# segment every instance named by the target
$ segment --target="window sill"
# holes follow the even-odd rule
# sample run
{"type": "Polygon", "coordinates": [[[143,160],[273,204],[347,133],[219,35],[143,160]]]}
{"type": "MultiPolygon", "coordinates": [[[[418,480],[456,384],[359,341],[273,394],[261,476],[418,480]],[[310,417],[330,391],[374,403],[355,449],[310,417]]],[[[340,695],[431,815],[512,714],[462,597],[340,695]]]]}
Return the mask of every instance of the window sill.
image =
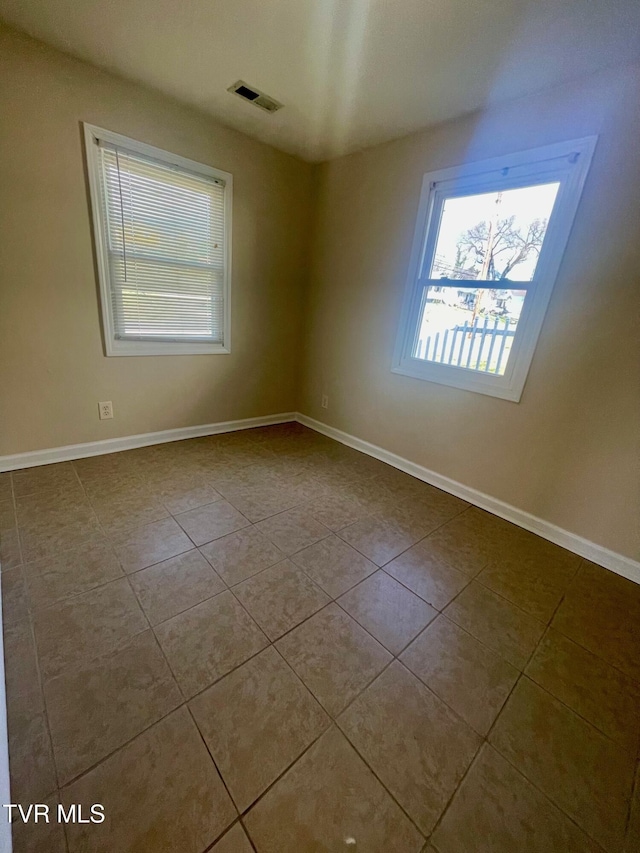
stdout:
{"type": "Polygon", "coordinates": [[[396,374],[472,392],[491,396],[518,403],[521,398],[524,382],[519,383],[512,377],[487,375],[451,366],[432,363],[422,363],[416,359],[412,359],[392,367],[391,372],[396,374]]]}
{"type": "Polygon", "coordinates": [[[116,341],[112,340],[107,342],[105,356],[110,357],[137,356],[165,356],[230,354],[230,347],[220,344],[177,342],[150,342],[116,341]]]}

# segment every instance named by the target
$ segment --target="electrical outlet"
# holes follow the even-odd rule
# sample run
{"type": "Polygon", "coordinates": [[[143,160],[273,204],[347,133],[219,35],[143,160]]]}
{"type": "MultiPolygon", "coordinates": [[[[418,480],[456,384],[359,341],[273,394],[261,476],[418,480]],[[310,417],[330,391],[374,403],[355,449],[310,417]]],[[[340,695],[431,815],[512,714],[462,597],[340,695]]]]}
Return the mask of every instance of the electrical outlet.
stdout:
{"type": "Polygon", "coordinates": [[[329,405],[329,398],[327,394],[323,394],[321,400],[321,407],[324,409],[328,409],[329,405]]]}
{"type": "Polygon", "coordinates": [[[109,419],[113,419],[113,406],[111,401],[107,401],[103,402],[99,402],[99,418],[102,420],[109,419]]]}

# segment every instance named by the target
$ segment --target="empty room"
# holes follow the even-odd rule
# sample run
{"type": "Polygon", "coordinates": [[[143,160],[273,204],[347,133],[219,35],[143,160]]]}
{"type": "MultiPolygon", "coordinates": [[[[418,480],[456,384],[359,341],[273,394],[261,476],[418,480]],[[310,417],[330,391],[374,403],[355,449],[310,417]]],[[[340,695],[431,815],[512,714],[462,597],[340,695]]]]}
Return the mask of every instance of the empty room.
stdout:
{"type": "Polygon", "coordinates": [[[0,853],[640,853],[640,4],[635,0],[119,0],[0,0],[0,853]]]}

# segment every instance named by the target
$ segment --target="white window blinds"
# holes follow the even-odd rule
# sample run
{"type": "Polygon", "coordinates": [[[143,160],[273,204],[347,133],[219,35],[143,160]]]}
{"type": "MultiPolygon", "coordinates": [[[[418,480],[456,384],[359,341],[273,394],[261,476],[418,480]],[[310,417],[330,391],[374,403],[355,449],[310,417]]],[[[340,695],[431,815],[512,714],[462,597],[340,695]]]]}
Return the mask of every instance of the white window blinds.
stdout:
{"type": "Polygon", "coordinates": [[[203,173],[97,138],[94,154],[99,192],[99,213],[102,229],[103,291],[103,300],[110,315],[110,336],[116,342],[153,342],[225,345],[227,257],[226,182],[223,178],[203,173]]]}

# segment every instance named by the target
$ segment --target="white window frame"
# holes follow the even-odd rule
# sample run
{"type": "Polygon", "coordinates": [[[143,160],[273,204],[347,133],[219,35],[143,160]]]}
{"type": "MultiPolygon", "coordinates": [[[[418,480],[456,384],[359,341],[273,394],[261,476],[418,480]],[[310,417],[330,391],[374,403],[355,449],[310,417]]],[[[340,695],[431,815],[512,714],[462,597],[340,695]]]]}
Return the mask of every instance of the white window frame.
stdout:
{"type": "Polygon", "coordinates": [[[105,352],[105,356],[128,356],[226,354],[230,353],[231,313],[231,265],[233,176],[229,173],[166,151],[108,130],[84,123],[84,130],[94,238],[100,290],[101,309],[105,352]],[[192,172],[223,180],[225,184],[225,199],[224,206],[225,228],[223,295],[224,303],[223,343],[177,341],[129,341],[116,339],[113,319],[106,232],[101,203],[101,177],[97,146],[100,140],[192,172]]]}
{"type": "MultiPolygon", "coordinates": [[[[558,272],[562,261],[598,137],[591,136],[424,174],[403,303],[393,357],[392,372],[516,402],[520,400],[558,272]],[[505,190],[542,182],[560,184],[533,279],[524,285],[514,279],[511,289],[526,289],[527,293],[505,372],[502,376],[424,360],[413,357],[421,320],[421,306],[424,289],[430,285],[442,285],[441,279],[428,279],[436,244],[444,200],[453,196],[505,190]]],[[[456,287],[465,287],[465,280],[456,281],[456,287]]],[[[474,280],[466,286],[478,287],[480,283],[474,280]]],[[[487,287],[495,287],[495,282],[487,282],[487,287]]]]}

